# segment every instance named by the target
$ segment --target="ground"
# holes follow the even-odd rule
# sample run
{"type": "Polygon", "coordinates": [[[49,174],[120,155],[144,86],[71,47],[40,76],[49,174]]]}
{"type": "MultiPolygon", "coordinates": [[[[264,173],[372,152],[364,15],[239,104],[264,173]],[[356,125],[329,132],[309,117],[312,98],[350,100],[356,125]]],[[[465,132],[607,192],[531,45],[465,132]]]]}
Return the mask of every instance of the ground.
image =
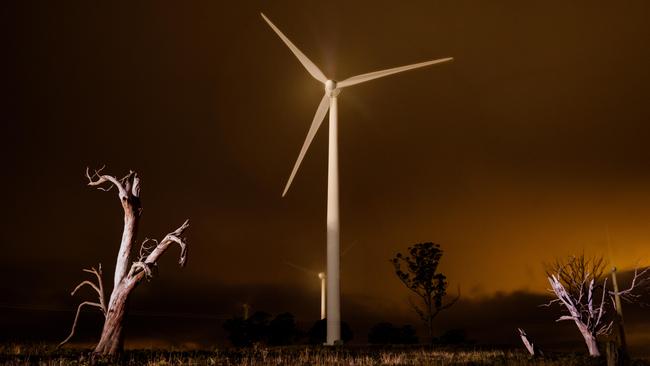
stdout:
{"type": "MultiPolygon", "coordinates": [[[[293,346],[289,347],[255,347],[243,349],[229,348],[200,351],[149,350],[128,350],[118,360],[98,359],[98,364],[145,365],[338,365],[529,365],[565,366],[578,365],[606,365],[605,359],[593,359],[581,354],[557,354],[543,358],[532,359],[522,350],[483,349],[443,349],[418,346],[408,347],[388,346],[366,347],[347,347],[333,348],[306,346],[293,346]]],[[[90,363],[90,350],[65,348],[61,349],[48,345],[0,344],[0,363],[6,365],[86,365],[90,363]]],[[[634,360],[633,365],[650,365],[650,360],[634,360]]]]}

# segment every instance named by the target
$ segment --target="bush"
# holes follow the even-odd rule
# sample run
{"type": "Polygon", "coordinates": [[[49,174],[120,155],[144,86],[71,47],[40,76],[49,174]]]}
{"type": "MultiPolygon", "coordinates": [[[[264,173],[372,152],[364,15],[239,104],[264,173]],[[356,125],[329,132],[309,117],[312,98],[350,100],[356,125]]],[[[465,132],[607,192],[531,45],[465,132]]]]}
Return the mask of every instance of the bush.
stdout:
{"type": "Polygon", "coordinates": [[[247,347],[257,343],[262,343],[274,346],[290,345],[295,343],[301,334],[296,327],[295,318],[291,313],[281,313],[271,320],[271,315],[267,313],[258,311],[247,319],[237,316],[225,321],[223,327],[229,334],[228,338],[234,347],[247,347]]]}
{"type": "Polygon", "coordinates": [[[273,346],[288,345],[295,343],[298,333],[295,322],[294,316],[290,313],[283,313],[278,315],[270,322],[268,334],[268,344],[273,346]]]}
{"type": "Polygon", "coordinates": [[[372,327],[368,336],[369,343],[374,344],[414,344],[419,342],[414,328],[408,324],[401,327],[397,327],[390,323],[385,322],[381,322],[372,327]]]}
{"type": "MultiPolygon", "coordinates": [[[[310,344],[322,344],[326,342],[326,319],[321,319],[316,322],[311,328],[308,333],[309,341],[310,344]]],[[[345,322],[341,322],[341,337],[343,342],[346,343],[350,341],[353,337],[353,333],[349,325],[345,322]]]]}
{"type": "Polygon", "coordinates": [[[270,314],[258,311],[246,320],[241,317],[234,317],[225,321],[223,327],[229,334],[228,338],[233,345],[239,347],[244,347],[252,345],[253,343],[266,342],[268,338],[270,314]]]}

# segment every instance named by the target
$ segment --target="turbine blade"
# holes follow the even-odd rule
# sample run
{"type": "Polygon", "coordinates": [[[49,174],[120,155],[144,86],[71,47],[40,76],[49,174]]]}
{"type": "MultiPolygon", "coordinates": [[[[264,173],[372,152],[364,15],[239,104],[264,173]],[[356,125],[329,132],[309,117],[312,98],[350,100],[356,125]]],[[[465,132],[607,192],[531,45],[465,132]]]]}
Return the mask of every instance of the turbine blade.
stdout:
{"type": "Polygon", "coordinates": [[[317,80],[323,83],[327,82],[327,78],[320,69],[299,50],[263,13],[260,13],[263,18],[281,39],[285,43],[298,59],[310,74],[317,80]]]}
{"type": "Polygon", "coordinates": [[[378,78],[401,72],[431,65],[445,62],[454,60],[450,57],[446,58],[423,62],[399,67],[383,70],[373,72],[355,76],[349,78],[337,83],[337,87],[341,88],[361,83],[378,78]]]}
{"type": "Polygon", "coordinates": [[[310,270],[301,266],[297,265],[287,261],[283,262],[288,266],[293,267],[293,268],[306,273],[310,275],[317,275],[319,274],[315,271],[310,270]]]}
{"type": "Polygon", "coordinates": [[[326,93],[323,97],[317,109],[315,114],[311,125],[296,162],[294,166],[288,181],[283,192],[282,196],[283,198],[286,194],[304,157],[309,146],[323,121],[328,110],[330,105],[329,101],[329,97],[326,93]]]}
{"type": "Polygon", "coordinates": [[[357,244],[357,241],[354,241],[353,243],[342,251],[340,257],[342,257],[346,255],[350,250],[351,249],[357,244]]]}

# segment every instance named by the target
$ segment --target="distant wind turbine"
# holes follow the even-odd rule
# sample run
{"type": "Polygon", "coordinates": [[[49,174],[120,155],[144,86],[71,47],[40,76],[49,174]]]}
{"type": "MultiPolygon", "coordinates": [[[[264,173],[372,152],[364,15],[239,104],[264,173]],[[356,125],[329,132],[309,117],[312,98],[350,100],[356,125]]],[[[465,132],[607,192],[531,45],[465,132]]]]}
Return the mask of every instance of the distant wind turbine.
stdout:
{"type": "MultiPolygon", "coordinates": [[[[287,261],[283,262],[287,265],[305,273],[311,276],[315,276],[319,277],[321,294],[320,301],[321,304],[320,317],[321,320],[326,318],[326,272],[317,272],[295,264],[287,261]]],[[[351,249],[355,246],[357,242],[355,240],[352,244],[342,251],[341,256],[342,258],[351,249]]]]}
{"type": "Polygon", "coordinates": [[[340,312],[339,233],[339,190],[338,167],[338,115],[337,98],[342,88],[405,71],[454,60],[450,57],[429,61],[363,74],[351,77],[339,82],[327,78],[321,70],[298,49],[265,15],[261,14],[263,18],[273,30],[288,47],[306,69],[312,77],[324,84],[325,93],[316,111],[309,130],[298,157],[282,194],[284,198],[312,140],[329,110],[328,182],[327,211],[327,333],[326,345],[333,345],[341,342],[340,329],[340,312]]]}
{"type": "Polygon", "coordinates": [[[285,261],[284,263],[289,266],[294,268],[307,274],[310,276],[314,276],[318,277],[320,282],[321,295],[320,304],[321,302],[320,319],[326,319],[326,276],[324,272],[317,272],[303,267],[290,262],[285,261]]]}

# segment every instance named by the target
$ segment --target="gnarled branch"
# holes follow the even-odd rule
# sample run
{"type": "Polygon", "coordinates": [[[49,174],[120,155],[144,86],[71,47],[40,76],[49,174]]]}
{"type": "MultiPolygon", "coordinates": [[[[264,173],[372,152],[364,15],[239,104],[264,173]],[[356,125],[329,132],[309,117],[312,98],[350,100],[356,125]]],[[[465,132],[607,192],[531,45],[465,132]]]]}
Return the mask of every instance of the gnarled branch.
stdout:
{"type": "MultiPolygon", "coordinates": [[[[159,242],[143,260],[142,259],[132,264],[128,277],[132,279],[139,280],[143,274],[147,277],[151,277],[151,268],[156,266],[159,258],[168,248],[171,244],[176,243],[180,246],[181,250],[179,260],[179,264],[184,267],[187,257],[187,244],[185,239],[183,236],[184,231],[189,227],[189,220],[186,220],[181,226],[174,231],[166,235],[164,239],[159,242]]],[[[150,240],[148,239],[143,242],[143,247],[150,240]]]]}
{"type": "Polygon", "coordinates": [[[58,347],[60,347],[66,343],[71,339],[74,334],[76,327],[79,315],[81,308],[85,305],[99,307],[101,310],[102,306],[102,305],[98,303],[87,301],[86,301],[79,304],[71,330],[70,334],[69,335],[66,339],[59,343],[58,347]]]}
{"type": "Polygon", "coordinates": [[[74,296],[79,289],[85,285],[92,287],[97,292],[98,296],[99,302],[84,301],[78,306],[74,321],[69,336],[59,344],[59,347],[68,342],[74,334],[81,309],[84,305],[98,307],[102,312],[105,318],[106,317],[107,311],[104,294],[103,287],[101,263],[100,262],[98,269],[91,267],[91,269],[83,269],[83,271],[94,274],[97,279],[97,285],[88,280],[83,281],[75,287],[75,289],[71,292],[71,296],[74,296]]]}
{"type": "Polygon", "coordinates": [[[646,268],[639,272],[639,268],[637,266],[634,271],[634,274],[630,285],[627,289],[618,291],[619,292],[611,291],[607,292],[612,296],[618,295],[628,302],[632,302],[639,299],[641,295],[633,293],[635,289],[637,289],[648,282],[650,276],[648,276],[648,271],[650,271],[650,267],[646,267],[646,268]]]}
{"type": "Polygon", "coordinates": [[[121,200],[127,199],[130,197],[139,197],[140,193],[140,180],[136,172],[131,170],[127,175],[120,179],[118,179],[114,176],[100,174],[105,167],[104,165],[102,168],[95,170],[91,175],[88,166],[86,169],[86,177],[89,181],[88,186],[92,186],[104,191],[110,191],[112,187],[116,187],[118,191],[118,194],[121,200]],[[109,187],[104,187],[104,183],[110,183],[109,187]]]}

